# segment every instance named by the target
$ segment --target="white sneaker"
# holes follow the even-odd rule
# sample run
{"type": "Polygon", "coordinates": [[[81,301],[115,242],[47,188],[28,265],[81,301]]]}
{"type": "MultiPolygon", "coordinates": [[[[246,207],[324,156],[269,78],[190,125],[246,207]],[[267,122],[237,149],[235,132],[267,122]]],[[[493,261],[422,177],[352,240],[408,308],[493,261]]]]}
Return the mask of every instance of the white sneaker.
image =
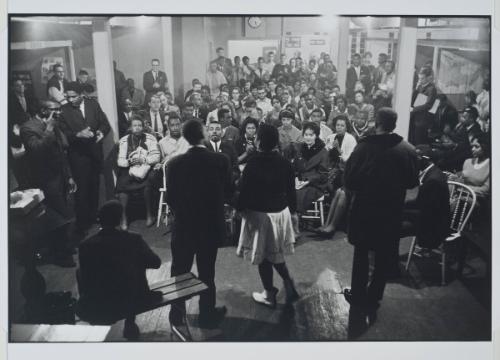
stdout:
{"type": "Polygon", "coordinates": [[[276,308],[276,295],[278,291],[276,288],[275,291],[272,292],[264,290],[264,291],[260,293],[256,292],[253,292],[252,295],[253,298],[256,302],[272,308],[276,308]]]}

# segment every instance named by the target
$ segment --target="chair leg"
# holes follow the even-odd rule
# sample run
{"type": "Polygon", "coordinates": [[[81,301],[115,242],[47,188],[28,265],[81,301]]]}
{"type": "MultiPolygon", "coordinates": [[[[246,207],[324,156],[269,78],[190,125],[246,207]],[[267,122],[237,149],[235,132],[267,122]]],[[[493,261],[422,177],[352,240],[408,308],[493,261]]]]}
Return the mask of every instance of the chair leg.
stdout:
{"type": "Polygon", "coordinates": [[[157,218],[157,222],[156,226],[159,227],[160,223],[161,216],[162,212],[163,202],[164,193],[162,190],[161,193],[159,201],[158,211],[157,218]]]}
{"type": "Polygon", "coordinates": [[[415,248],[416,242],[416,237],[413,237],[412,240],[409,251],[408,256],[405,267],[405,270],[408,271],[411,259],[412,256],[415,248]]]}
{"type": "Polygon", "coordinates": [[[443,247],[442,252],[442,256],[441,263],[442,261],[441,274],[441,284],[443,287],[446,283],[446,254],[444,246],[443,247]]]}
{"type": "Polygon", "coordinates": [[[321,226],[324,226],[324,204],[322,200],[319,205],[320,215],[321,226]]]}

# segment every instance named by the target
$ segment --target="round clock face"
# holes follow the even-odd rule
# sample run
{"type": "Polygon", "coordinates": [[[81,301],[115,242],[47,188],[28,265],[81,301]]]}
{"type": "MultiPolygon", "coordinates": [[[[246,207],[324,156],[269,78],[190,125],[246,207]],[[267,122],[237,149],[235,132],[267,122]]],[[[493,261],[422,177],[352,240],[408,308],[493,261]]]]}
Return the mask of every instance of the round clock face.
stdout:
{"type": "Polygon", "coordinates": [[[258,28],[262,23],[263,21],[261,17],[249,17],[248,19],[248,23],[250,27],[254,28],[258,28]]]}

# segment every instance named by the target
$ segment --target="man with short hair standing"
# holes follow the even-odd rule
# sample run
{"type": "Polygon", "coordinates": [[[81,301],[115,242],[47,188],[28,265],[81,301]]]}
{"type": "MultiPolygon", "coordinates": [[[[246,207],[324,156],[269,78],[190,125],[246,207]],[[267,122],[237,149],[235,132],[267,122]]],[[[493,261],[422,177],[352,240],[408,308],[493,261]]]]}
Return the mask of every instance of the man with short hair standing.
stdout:
{"type": "Polygon", "coordinates": [[[68,156],[71,169],[77,188],[75,195],[76,229],[81,235],[96,221],[99,193],[99,181],[103,160],[103,150],[102,145],[104,137],[109,133],[110,127],[107,117],[96,100],[82,97],[82,90],[76,82],[67,84],[66,93],[68,103],[62,106],[61,128],[68,139],[68,156]]]}
{"type": "Polygon", "coordinates": [[[61,64],[54,64],[53,69],[54,75],[48,80],[47,85],[47,92],[49,100],[52,100],[61,104],[62,105],[66,104],[67,102],[65,95],[65,91],[68,84],[68,80],[64,77],[65,73],[64,68],[61,64]]]}
{"type": "Polygon", "coordinates": [[[375,314],[383,295],[390,267],[398,260],[393,258],[395,244],[399,239],[401,223],[406,190],[419,185],[416,149],[393,131],[396,126],[397,115],[391,108],[381,108],[376,115],[376,133],[360,139],[346,164],[344,178],[346,189],[354,193],[349,215],[348,240],[354,247],[351,289],[344,289],[344,296],[351,305],[365,310],[369,316],[375,314]],[[372,279],[369,285],[369,251],[375,252],[375,261],[372,279]]]}
{"type": "Polygon", "coordinates": [[[166,92],[168,89],[168,81],[166,73],[160,70],[160,59],[152,59],[151,62],[152,69],[144,73],[143,78],[143,87],[146,92],[144,103],[145,107],[149,102],[151,96],[159,92],[166,92]]]}
{"type": "MultiPolygon", "coordinates": [[[[227,311],[226,307],[216,307],[215,268],[218,246],[223,242],[225,235],[224,204],[232,195],[231,171],[229,161],[223,154],[209,152],[204,144],[207,138],[206,129],[201,123],[195,120],[189,120],[184,124],[183,131],[184,136],[191,146],[187,153],[176,157],[169,162],[169,170],[167,174],[167,202],[172,210],[174,217],[171,246],[172,254],[171,276],[177,276],[191,271],[195,254],[199,278],[208,286],[208,290],[200,295],[199,308],[200,308],[199,323],[202,328],[216,328],[223,319],[227,311]]],[[[178,325],[182,322],[185,306],[183,300],[171,308],[169,316],[171,324],[178,325]]]]}
{"type": "Polygon", "coordinates": [[[227,84],[226,78],[222,72],[218,70],[218,63],[214,61],[209,64],[209,69],[206,74],[206,84],[209,86],[212,99],[215,99],[220,93],[220,86],[223,84],[227,84]]]}

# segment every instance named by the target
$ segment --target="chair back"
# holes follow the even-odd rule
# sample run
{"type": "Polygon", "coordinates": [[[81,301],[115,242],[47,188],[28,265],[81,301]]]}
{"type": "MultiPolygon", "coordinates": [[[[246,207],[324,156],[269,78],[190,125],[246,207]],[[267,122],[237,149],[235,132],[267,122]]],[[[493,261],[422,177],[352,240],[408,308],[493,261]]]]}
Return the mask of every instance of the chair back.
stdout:
{"type": "Polygon", "coordinates": [[[458,233],[462,231],[466,225],[476,205],[476,195],[470,187],[461,183],[453,181],[448,181],[448,184],[450,192],[450,200],[451,220],[450,229],[458,233]]]}
{"type": "Polygon", "coordinates": [[[163,182],[163,189],[166,189],[166,171],[167,161],[164,161],[162,165],[163,182]]]}

